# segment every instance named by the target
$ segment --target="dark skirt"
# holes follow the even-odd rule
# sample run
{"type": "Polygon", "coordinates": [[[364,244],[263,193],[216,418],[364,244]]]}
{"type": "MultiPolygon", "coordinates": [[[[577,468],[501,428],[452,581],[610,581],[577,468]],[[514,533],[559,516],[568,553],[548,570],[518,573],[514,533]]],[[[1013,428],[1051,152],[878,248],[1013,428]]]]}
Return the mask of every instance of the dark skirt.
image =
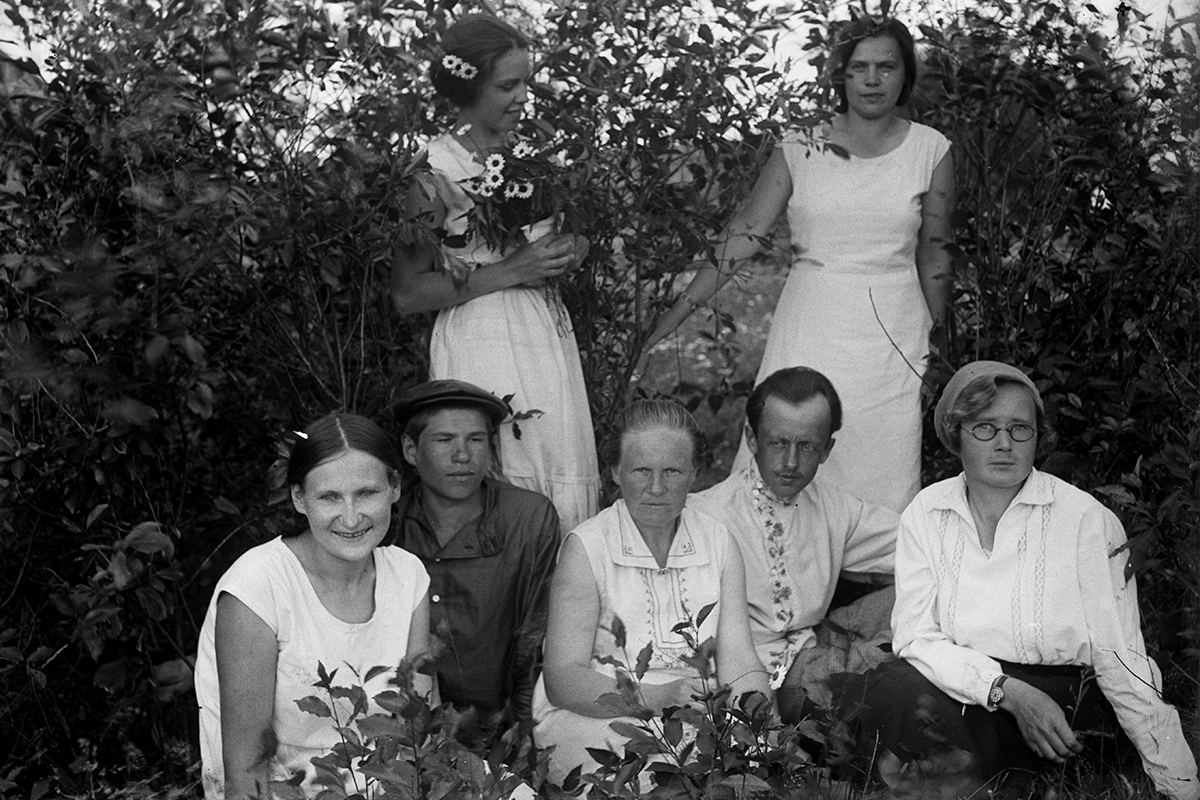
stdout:
{"type": "MultiPolygon", "coordinates": [[[[894,754],[902,763],[930,760],[954,750],[966,751],[971,757],[967,770],[979,781],[991,784],[1024,785],[1038,772],[1053,763],[1039,757],[1026,745],[1013,715],[1002,710],[991,712],[978,705],[957,702],[935,686],[904,658],[885,663],[842,688],[843,707],[856,706],[860,763],[865,771],[884,751],[894,754]]],[[[1062,708],[1070,726],[1093,753],[1098,743],[1114,738],[1115,716],[1087,667],[1026,665],[1000,661],[1004,673],[1041,689],[1062,708]]]]}

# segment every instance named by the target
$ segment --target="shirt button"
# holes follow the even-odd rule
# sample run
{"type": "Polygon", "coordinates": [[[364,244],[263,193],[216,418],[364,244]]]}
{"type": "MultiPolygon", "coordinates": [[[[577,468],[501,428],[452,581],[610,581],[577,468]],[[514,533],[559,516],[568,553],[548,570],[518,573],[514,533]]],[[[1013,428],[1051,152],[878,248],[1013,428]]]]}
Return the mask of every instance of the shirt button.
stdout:
{"type": "Polygon", "coordinates": [[[440,595],[436,594],[435,594],[431,596],[431,598],[432,602],[436,603],[440,602],[440,595]]]}

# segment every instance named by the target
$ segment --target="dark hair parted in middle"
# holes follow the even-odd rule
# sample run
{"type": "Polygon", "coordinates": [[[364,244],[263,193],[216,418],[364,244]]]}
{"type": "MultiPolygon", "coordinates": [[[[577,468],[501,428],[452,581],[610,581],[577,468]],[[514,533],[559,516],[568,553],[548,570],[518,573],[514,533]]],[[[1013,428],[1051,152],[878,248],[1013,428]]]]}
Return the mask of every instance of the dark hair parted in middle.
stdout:
{"type": "Polygon", "coordinates": [[[817,370],[807,367],[799,366],[779,370],[771,374],[755,387],[748,398],[746,406],[746,417],[751,430],[758,436],[761,417],[768,397],[775,396],[790,404],[799,404],[819,394],[825,398],[830,409],[831,435],[840,429],[842,422],[842,406],[838,395],[830,380],[817,370]]]}
{"type": "MultiPolygon", "coordinates": [[[[984,375],[973,380],[965,386],[951,407],[945,413],[944,423],[948,433],[947,447],[956,455],[961,454],[961,439],[963,426],[983,413],[993,404],[999,386],[1006,385],[1015,386],[1032,394],[1034,390],[1023,383],[1003,376],[984,375]]],[[[1052,451],[1057,442],[1057,437],[1050,425],[1042,405],[1034,401],[1037,438],[1035,457],[1040,460],[1052,451]]]]}
{"type": "Polygon", "coordinates": [[[511,25],[490,14],[469,14],[458,19],[446,29],[441,42],[441,51],[444,55],[436,58],[431,65],[430,73],[432,84],[436,92],[458,107],[470,107],[478,100],[481,88],[491,77],[496,63],[501,57],[514,50],[529,50],[532,41],[511,25]],[[471,79],[463,79],[444,63],[444,56],[454,56],[476,69],[471,79]]]}
{"type": "Polygon", "coordinates": [[[373,456],[380,460],[388,470],[390,480],[397,481],[402,462],[393,441],[376,423],[365,417],[356,414],[336,412],[320,418],[309,425],[296,443],[288,459],[286,478],[288,486],[298,486],[303,490],[306,477],[317,466],[349,450],[358,450],[373,456]]]}
{"type": "Polygon", "coordinates": [[[917,64],[914,39],[905,25],[894,18],[877,19],[869,16],[864,16],[843,24],[835,32],[832,59],[832,79],[838,102],[835,110],[840,114],[848,111],[848,102],[845,87],[845,72],[857,45],[865,39],[884,37],[891,37],[897,42],[905,70],[904,85],[897,101],[898,107],[907,104],[917,77],[917,64]]]}
{"type": "Polygon", "coordinates": [[[665,399],[652,400],[641,399],[630,402],[615,427],[605,439],[604,453],[610,468],[615,470],[620,462],[624,434],[659,429],[680,430],[690,435],[692,442],[692,459],[694,468],[700,468],[705,451],[706,441],[698,423],[682,404],[675,400],[665,399]]]}

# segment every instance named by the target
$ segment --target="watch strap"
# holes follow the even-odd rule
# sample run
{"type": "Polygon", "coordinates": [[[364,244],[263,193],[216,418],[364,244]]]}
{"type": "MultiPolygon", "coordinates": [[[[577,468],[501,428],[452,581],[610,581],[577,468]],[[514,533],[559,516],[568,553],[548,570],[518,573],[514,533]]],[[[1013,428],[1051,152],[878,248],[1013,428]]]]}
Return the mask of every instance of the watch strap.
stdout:
{"type": "Polygon", "coordinates": [[[1005,674],[1001,674],[993,682],[989,690],[988,697],[988,706],[994,709],[1004,700],[1005,696],[1003,686],[1009,677],[1005,674]]]}

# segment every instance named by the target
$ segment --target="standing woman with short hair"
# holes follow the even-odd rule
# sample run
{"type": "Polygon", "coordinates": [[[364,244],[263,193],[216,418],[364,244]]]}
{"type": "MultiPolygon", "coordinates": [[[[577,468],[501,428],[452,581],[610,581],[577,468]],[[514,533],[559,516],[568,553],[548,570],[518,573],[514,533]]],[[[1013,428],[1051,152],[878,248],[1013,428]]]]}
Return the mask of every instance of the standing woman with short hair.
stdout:
{"type": "Polygon", "coordinates": [[[460,379],[510,400],[517,412],[537,412],[518,423],[500,426],[499,463],[505,480],[550,497],[567,531],[599,510],[599,477],[593,428],[579,354],[569,316],[556,294],[543,284],[577,266],[586,253],[587,241],[571,234],[548,233],[509,250],[491,249],[477,234],[469,237],[468,222],[474,203],[463,187],[484,174],[487,159],[506,148],[523,115],[531,73],[530,41],[512,26],[488,14],[471,14],[458,19],[443,35],[441,56],[431,67],[432,86],[458,109],[453,129],[431,140],[427,150],[430,173],[415,185],[408,200],[411,213],[445,234],[440,247],[420,243],[397,250],[390,287],[394,305],[402,315],[438,311],[431,338],[430,379],[460,379]]]}
{"type": "MultiPolygon", "coordinates": [[[[368,699],[388,689],[402,659],[414,662],[426,652],[429,632],[428,576],[419,558],[396,546],[380,546],[389,529],[393,505],[400,497],[400,458],[392,442],[376,424],[359,415],[339,413],[320,418],[302,432],[288,460],[287,479],[294,507],[308,522],[297,535],[278,537],[247,551],[227,570],[216,586],[200,634],[195,678],[200,719],[202,778],[206,800],[272,797],[269,784],[303,772],[302,792],[315,797],[313,757],[327,755],[342,739],[334,720],[302,711],[296,702],[312,694],[339,708],[340,719],[347,719],[352,707],[345,698],[335,700],[314,685],[320,680],[318,664],[324,665],[334,687],[362,686],[368,699]]],[[[363,792],[366,778],[348,769],[344,772],[347,792],[363,792]]],[[[415,688],[426,693],[432,687],[429,678],[415,676],[415,688]]],[[[382,711],[371,702],[371,713],[382,711]]]]}
{"type": "MultiPolygon", "coordinates": [[[[844,426],[822,472],[864,500],[901,511],[920,489],[921,421],[920,391],[932,331],[944,326],[951,289],[951,262],[945,246],[952,239],[953,171],[949,141],[935,129],[904,119],[897,110],[907,103],[916,79],[915,45],[907,28],[897,20],[863,17],[838,28],[832,58],[838,113],[828,124],[788,135],[772,154],[746,203],[730,221],[716,246],[717,262],[705,264],[650,338],[656,343],[729,280],[758,250],[779,214],[786,209],[794,261],[773,317],[756,384],[783,367],[808,366],[829,376],[844,404],[844,426]]],[[[749,463],[750,455],[743,441],[734,470],[749,463]]]]}

